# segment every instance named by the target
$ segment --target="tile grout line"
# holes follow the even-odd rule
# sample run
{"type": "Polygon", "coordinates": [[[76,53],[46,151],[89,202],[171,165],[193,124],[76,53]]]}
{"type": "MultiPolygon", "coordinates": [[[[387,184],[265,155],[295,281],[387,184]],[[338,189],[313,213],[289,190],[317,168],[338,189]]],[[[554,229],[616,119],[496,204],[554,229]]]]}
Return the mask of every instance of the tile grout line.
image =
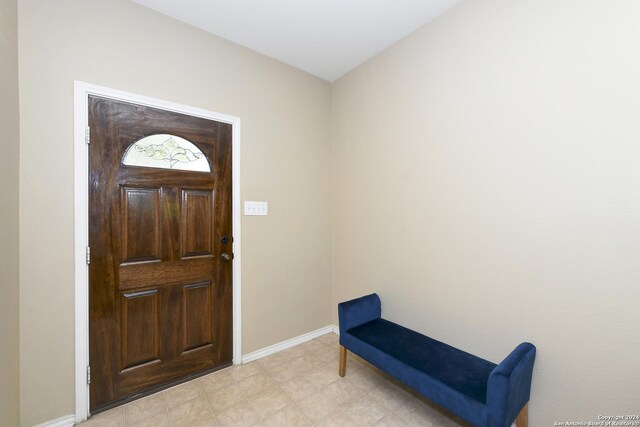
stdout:
{"type": "Polygon", "coordinates": [[[173,425],[173,423],[169,409],[169,407],[166,395],[163,390],[161,393],[163,401],[164,401],[165,411],[166,414],[169,422],[169,426],[171,427],[175,427],[173,425]]]}
{"type": "Polygon", "coordinates": [[[310,426],[313,426],[313,424],[308,418],[297,405],[293,400],[287,396],[287,398],[291,403],[291,404],[303,418],[310,426]]]}
{"type": "MultiPolygon", "coordinates": [[[[282,385],[278,385],[278,387],[284,393],[287,400],[300,414],[311,426],[317,425],[319,423],[312,423],[311,421],[298,406],[281,388],[282,385]]],[[[319,360],[312,352],[306,351],[304,348],[305,355],[308,355],[318,362],[325,364],[326,362],[319,360]]],[[[306,374],[316,368],[311,368],[306,370],[293,377],[288,380],[292,380],[296,377],[301,376],[306,374]]],[[[295,360],[304,357],[304,355],[302,355],[292,359],[295,360]]],[[[286,361],[282,364],[290,362],[286,361]]],[[[317,422],[321,422],[322,418],[321,420],[317,422]]],[[[314,340],[308,341],[310,342],[314,340]]]]}
{"type": "MultiPolygon", "coordinates": [[[[339,406],[332,411],[331,411],[315,423],[313,423],[309,420],[307,419],[311,424],[312,426],[316,426],[323,422],[323,421],[327,419],[335,413],[337,413],[341,408],[341,406],[339,406]]],[[[318,342],[324,347],[328,347],[332,344],[330,343],[325,343],[321,341],[318,342]]],[[[320,361],[324,366],[328,362],[321,361],[320,361]]],[[[331,384],[337,380],[335,380],[329,383],[330,384],[331,384]]],[[[312,357],[316,357],[312,354],[311,353],[312,357]]],[[[318,360],[317,357],[316,360],[318,360]]]]}
{"type": "MultiPolygon", "coordinates": [[[[258,417],[261,425],[265,424],[259,412],[255,407],[245,392],[241,387],[240,389],[241,393],[251,409],[255,412],[258,417]]],[[[256,365],[259,371],[254,374],[246,377],[247,378],[243,378],[243,380],[260,374],[260,371],[264,371],[264,374],[271,380],[270,376],[267,373],[262,367],[261,365],[257,364],[256,365]]],[[[239,383],[232,374],[233,379],[239,387],[239,383]]],[[[248,365],[258,361],[254,361],[247,364],[248,365]]],[[[238,406],[238,404],[236,404],[229,407],[238,406]]],[[[264,390],[267,391],[269,390],[264,390]]]]}
{"type": "MultiPolygon", "coordinates": [[[[273,389],[277,388],[285,395],[285,399],[298,410],[298,411],[309,424],[313,425],[302,412],[282,389],[280,383],[273,389]]],[[[265,370],[265,374],[273,381],[273,379],[266,370],[261,366],[259,367],[264,370],[265,370]]],[[[290,362],[289,360],[285,360],[284,362],[280,364],[275,367],[276,368],[290,362]]],[[[263,424],[265,422],[261,415],[258,412],[258,416],[260,417],[263,424]]],[[[302,355],[292,359],[297,360],[305,355],[302,355]]],[[[286,408],[286,407],[274,412],[274,414],[282,410],[286,408]]],[[[306,372],[308,371],[304,371],[301,375],[306,372]]],[[[252,405],[251,401],[248,402],[252,405]]],[[[309,354],[307,351],[305,354],[309,354]]]]}
{"type": "Polygon", "coordinates": [[[202,397],[203,397],[211,415],[213,420],[217,426],[219,425],[212,409],[207,395],[202,384],[201,379],[201,378],[205,378],[203,377],[205,376],[195,379],[200,387],[202,393],[202,397]]]}

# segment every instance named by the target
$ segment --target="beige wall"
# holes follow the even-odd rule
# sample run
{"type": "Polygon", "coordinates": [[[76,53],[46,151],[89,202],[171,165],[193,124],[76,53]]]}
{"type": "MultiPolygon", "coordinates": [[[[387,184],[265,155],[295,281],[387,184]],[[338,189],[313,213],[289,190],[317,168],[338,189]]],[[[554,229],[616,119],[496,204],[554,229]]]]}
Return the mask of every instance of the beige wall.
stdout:
{"type": "Polygon", "coordinates": [[[595,420],[598,414],[637,414],[640,407],[639,334],[640,302],[640,3],[635,0],[602,1],[598,0],[481,0],[467,1],[334,83],[332,120],[333,218],[333,303],[374,291],[382,296],[384,316],[496,362],[502,360],[520,341],[529,340],[538,346],[530,409],[531,426],[550,426],[554,421],[595,420]]]}
{"type": "Polygon", "coordinates": [[[243,354],[327,325],[331,322],[330,295],[330,196],[329,140],[330,89],[329,83],[125,0],[67,0],[52,2],[25,0],[19,3],[21,104],[21,275],[21,425],[29,425],[74,413],[73,156],[73,80],[79,80],[238,116],[242,119],[242,200],[268,200],[269,217],[242,217],[242,298],[243,354]]]}
{"type": "Polygon", "coordinates": [[[18,20],[16,0],[0,0],[0,65],[0,124],[2,153],[0,160],[0,243],[0,305],[0,426],[17,426],[20,412],[20,403],[19,398],[20,388],[18,370],[20,358],[18,303],[19,286],[18,257],[18,163],[20,159],[18,88],[18,20]]]}
{"type": "Polygon", "coordinates": [[[19,296],[18,244],[19,204],[18,166],[19,158],[19,132],[17,6],[16,0],[0,0],[0,116],[1,146],[2,154],[0,158],[0,380],[0,425],[9,427],[18,425],[19,415],[19,316],[18,312],[19,296]]]}

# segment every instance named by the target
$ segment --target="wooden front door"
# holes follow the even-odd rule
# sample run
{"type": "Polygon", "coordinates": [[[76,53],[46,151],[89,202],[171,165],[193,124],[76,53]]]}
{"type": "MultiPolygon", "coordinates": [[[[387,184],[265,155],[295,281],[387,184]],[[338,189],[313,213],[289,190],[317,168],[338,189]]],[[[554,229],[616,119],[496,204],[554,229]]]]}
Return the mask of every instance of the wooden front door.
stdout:
{"type": "Polygon", "coordinates": [[[104,98],[90,96],[89,101],[90,144],[89,149],[89,283],[90,409],[96,411],[192,375],[228,366],[232,361],[232,306],[231,125],[215,121],[104,98]]]}

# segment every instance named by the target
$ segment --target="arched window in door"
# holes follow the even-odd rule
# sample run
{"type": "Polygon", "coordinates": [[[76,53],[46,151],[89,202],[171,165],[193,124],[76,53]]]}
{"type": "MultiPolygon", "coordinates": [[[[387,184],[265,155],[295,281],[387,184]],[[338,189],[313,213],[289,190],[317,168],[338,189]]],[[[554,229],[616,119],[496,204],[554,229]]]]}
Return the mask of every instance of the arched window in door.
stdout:
{"type": "Polygon", "coordinates": [[[167,134],[153,134],[140,139],[129,146],[124,154],[122,162],[124,165],[201,172],[212,172],[208,159],[196,145],[189,141],[179,136],[167,134]]]}

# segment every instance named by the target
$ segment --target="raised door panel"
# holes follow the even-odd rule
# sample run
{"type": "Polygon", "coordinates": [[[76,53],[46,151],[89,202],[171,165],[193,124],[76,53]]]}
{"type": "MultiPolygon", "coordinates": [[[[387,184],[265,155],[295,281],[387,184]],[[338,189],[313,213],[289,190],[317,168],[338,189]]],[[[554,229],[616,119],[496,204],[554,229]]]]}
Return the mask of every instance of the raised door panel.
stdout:
{"type": "Polygon", "coordinates": [[[123,263],[147,261],[156,261],[161,259],[161,235],[160,208],[161,190],[157,188],[136,188],[122,187],[121,194],[122,258],[123,263]]]}
{"type": "Polygon", "coordinates": [[[183,286],[183,310],[184,342],[183,351],[188,351],[204,347],[210,347],[212,344],[212,307],[211,282],[193,284],[183,286]]]}
{"type": "Polygon", "coordinates": [[[134,292],[126,292],[121,294],[121,371],[130,370],[160,360],[160,293],[157,289],[134,292]]]}
{"type": "Polygon", "coordinates": [[[182,258],[198,256],[213,256],[213,221],[214,199],[213,191],[209,190],[192,190],[182,189],[182,203],[180,224],[181,234],[181,254],[182,258]]]}

